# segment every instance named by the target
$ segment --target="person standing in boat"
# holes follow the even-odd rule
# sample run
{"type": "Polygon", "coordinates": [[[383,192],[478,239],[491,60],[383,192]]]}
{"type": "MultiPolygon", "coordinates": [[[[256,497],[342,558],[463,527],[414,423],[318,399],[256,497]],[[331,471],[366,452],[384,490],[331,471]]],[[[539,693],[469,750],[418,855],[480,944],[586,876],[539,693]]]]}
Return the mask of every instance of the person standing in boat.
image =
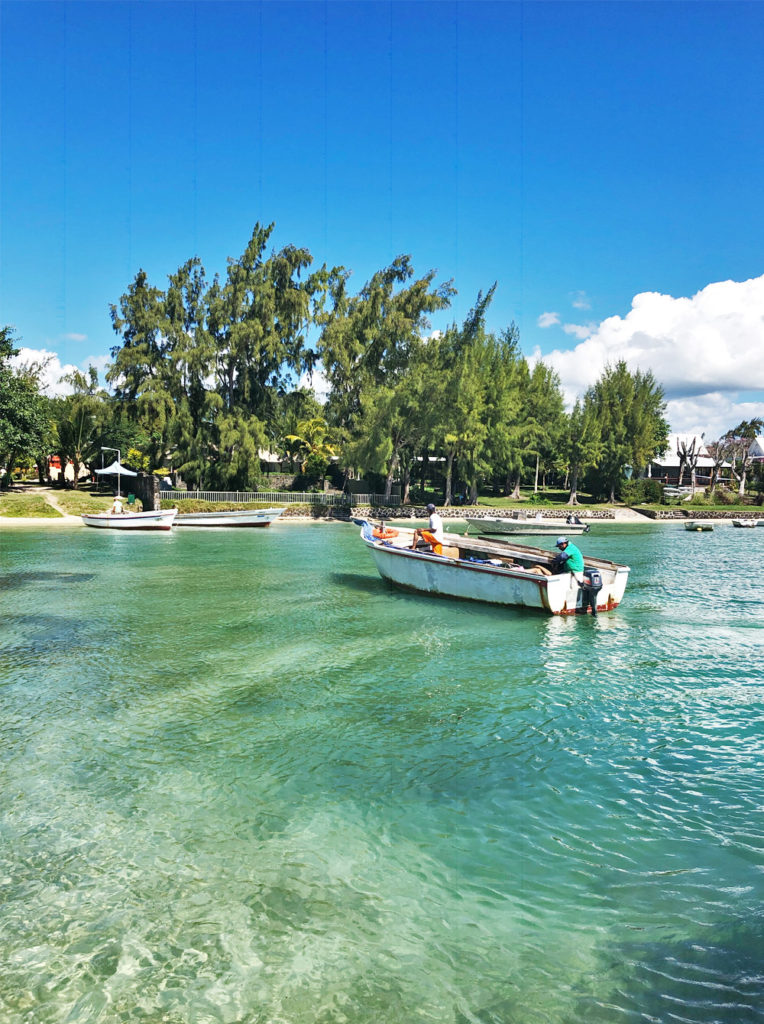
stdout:
{"type": "Polygon", "coordinates": [[[426,506],[426,510],[429,514],[428,529],[415,529],[413,548],[428,547],[436,554],[442,554],[442,546],[445,542],[442,516],[437,513],[435,505],[431,503],[426,506]]]}

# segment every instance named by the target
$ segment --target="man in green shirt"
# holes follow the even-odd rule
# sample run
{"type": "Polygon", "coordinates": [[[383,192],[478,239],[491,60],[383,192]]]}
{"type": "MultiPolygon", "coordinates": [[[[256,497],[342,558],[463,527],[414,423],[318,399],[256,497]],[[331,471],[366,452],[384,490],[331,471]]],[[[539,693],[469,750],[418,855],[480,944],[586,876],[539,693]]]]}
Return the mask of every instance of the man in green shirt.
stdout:
{"type": "Polygon", "coordinates": [[[554,567],[557,572],[563,572],[568,571],[573,574],[579,583],[583,581],[584,560],[582,554],[576,545],[572,544],[566,537],[562,536],[557,539],[556,543],[559,553],[555,556],[554,563],[554,567]]]}
{"type": "MultiPolygon", "coordinates": [[[[601,581],[595,586],[591,577],[587,578],[584,574],[584,559],[577,546],[569,542],[565,536],[557,538],[556,545],[559,552],[553,560],[553,570],[558,573],[570,572],[579,584],[583,592],[582,612],[585,614],[591,605],[592,615],[597,616],[597,596],[601,587],[601,581]]],[[[599,573],[594,575],[599,579],[599,573]]]]}

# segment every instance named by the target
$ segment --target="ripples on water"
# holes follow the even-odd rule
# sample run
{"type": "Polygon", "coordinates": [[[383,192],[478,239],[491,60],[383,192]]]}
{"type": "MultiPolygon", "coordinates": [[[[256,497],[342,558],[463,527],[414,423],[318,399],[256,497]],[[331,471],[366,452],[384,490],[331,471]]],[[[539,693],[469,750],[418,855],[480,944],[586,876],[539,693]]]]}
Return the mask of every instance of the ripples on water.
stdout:
{"type": "Polygon", "coordinates": [[[593,620],[554,619],[396,593],[380,581],[350,526],[278,524],[267,531],[192,531],[135,537],[73,531],[3,534],[0,711],[3,756],[0,828],[0,922],[5,962],[0,977],[0,1019],[5,1022],[268,1022],[579,1024],[625,1021],[743,1024],[764,1019],[763,680],[761,670],[764,530],[688,534],[673,527],[603,529],[585,538],[584,550],[630,563],[634,572],[621,609],[593,620]]]}

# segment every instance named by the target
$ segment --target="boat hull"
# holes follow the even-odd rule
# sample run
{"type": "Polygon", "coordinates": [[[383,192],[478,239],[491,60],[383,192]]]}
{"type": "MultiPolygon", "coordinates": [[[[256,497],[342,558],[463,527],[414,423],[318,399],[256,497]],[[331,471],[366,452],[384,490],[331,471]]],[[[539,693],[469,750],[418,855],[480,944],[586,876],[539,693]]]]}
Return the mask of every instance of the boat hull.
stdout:
{"type": "Polygon", "coordinates": [[[559,521],[544,520],[540,521],[485,517],[465,517],[470,531],[479,535],[549,536],[568,535],[579,535],[589,532],[589,524],[569,524],[559,521]]]}
{"type": "Polygon", "coordinates": [[[170,530],[177,515],[177,509],[149,512],[130,512],[118,514],[105,513],[87,514],[82,514],[81,519],[86,526],[104,529],[133,530],[170,530]]]}
{"type": "Polygon", "coordinates": [[[757,520],[733,519],[732,522],[733,527],[740,528],[754,528],[758,525],[757,520]]]}
{"type": "MultiPolygon", "coordinates": [[[[389,543],[373,538],[370,531],[362,528],[361,537],[371,554],[380,576],[396,586],[416,592],[500,605],[529,608],[556,615],[585,612],[584,592],[570,573],[545,576],[530,571],[531,564],[551,564],[552,556],[541,549],[516,546],[510,550],[507,545],[459,538],[457,548],[449,547],[453,536],[446,534],[446,550],[456,550],[459,556],[441,555],[411,549],[407,531],[400,531],[394,542],[389,543]],[[524,561],[526,568],[509,568],[506,563],[508,557],[524,561]],[[469,550],[476,546],[481,561],[471,561],[469,550]]],[[[597,611],[613,610],[623,599],[630,568],[598,560],[587,560],[587,566],[600,568],[604,584],[597,596],[597,611]]]]}
{"type": "Polygon", "coordinates": [[[279,518],[285,510],[284,508],[270,508],[266,509],[235,511],[219,511],[179,514],[175,522],[175,526],[212,527],[266,527],[279,518]]]}

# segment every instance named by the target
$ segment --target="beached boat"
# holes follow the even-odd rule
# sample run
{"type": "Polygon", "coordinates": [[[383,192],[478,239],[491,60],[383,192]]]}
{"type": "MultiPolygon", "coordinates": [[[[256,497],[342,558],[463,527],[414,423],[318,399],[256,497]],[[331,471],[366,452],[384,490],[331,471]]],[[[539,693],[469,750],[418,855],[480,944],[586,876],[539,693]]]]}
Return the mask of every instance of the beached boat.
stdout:
{"type": "Polygon", "coordinates": [[[114,513],[109,512],[88,514],[81,514],[81,519],[86,526],[101,528],[127,530],[170,530],[177,515],[177,509],[170,510],[114,513]]]}
{"type": "Polygon", "coordinates": [[[286,508],[276,508],[199,512],[178,514],[175,525],[180,526],[207,527],[263,527],[268,526],[282,515],[286,508]]]}
{"type": "Polygon", "coordinates": [[[742,528],[756,528],[757,524],[757,519],[733,519],[732,522],[733,527],[742,528]]]}
{"type": "Polygon", "coordinates": [[[580,521],[573,523],[564,522],[559,519],[529,519],[522,515],[514,514],[508,517],[496,517],[464,516],[470,532],[479,535],[520,535],[556,536],[561,534],[572,535],[579,535],[590,531],[590,526],[580,521]]]}
{"type": "MultiPolygon", "coordinates": [[[[380,576],[399,587],[425,593],[511,606],[519,606],[541,610],[554,615],[573,614],[587,610],[584,590],[570,573],[545,575],[542,570],[550,571],[555,554],[539,548],[490,541],[446,533],[442,554],[412,548],[415,531],[408,529],[379,528],[365,521],[361,528],[361,539],[370,552],[380,576]]],[[[586,573],[599,574],[602,585],[596,596],[597,611],[607,611],[616,608],[623,598],[630,568],[609,561],[586,557],[585,564],[586,573]]]]}
{"type": "Polygon", "coordinates": [[[709,532],[713,530],[713,525],[709,523],[694,521],[689,521],[684,524],[685,530],[693,532],[709,532]]]}

